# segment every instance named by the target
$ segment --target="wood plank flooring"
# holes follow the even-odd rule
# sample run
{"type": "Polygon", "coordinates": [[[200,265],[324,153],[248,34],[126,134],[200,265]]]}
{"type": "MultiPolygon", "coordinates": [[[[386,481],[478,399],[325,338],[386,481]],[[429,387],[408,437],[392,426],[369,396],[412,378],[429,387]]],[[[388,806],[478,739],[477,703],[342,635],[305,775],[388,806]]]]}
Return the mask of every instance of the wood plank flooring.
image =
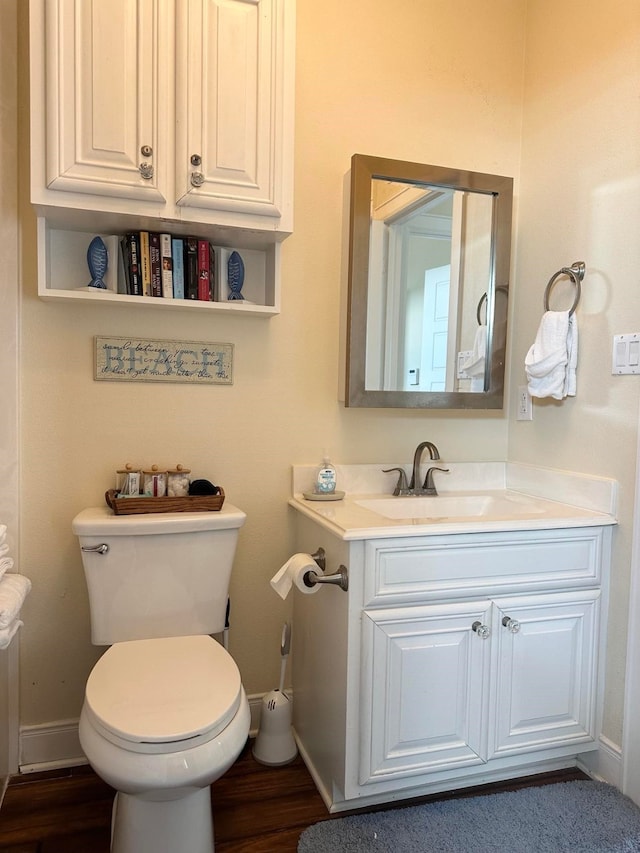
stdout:
{"type": "MultiPolygon", "coordinates": [[[[235,765],[212,786],[216,853],[295,853],[299,836],[303,829],[317,821],[331,819],[300,757],[286,767],[268,768],[253,760],[249,743],[235,765]]],[[[0,853],[109,853],[110,823],[113,791],[86,766],[67,770],[16,777],[10,781],[0,812],[0,853]]],[[[422,798],[420,802],[459,796],[468,796],[552,782],[588,778],[578,770],[570,769],[509,782],[483,786],[422,798]]],[[[415,804],[404,801],[400,806],[415,804]]]]}

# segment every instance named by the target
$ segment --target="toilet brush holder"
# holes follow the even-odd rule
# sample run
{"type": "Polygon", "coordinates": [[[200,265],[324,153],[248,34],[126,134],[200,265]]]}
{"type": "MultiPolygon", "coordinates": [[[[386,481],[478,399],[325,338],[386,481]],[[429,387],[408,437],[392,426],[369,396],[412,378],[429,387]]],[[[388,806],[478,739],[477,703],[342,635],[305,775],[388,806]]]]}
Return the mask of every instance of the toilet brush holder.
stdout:
{"type": "Polygon", "coordinates": [[[258,762],[266,765],[275,766],[287,764],[294,760],[297,754],[297,748],[291,728],[292,714],[292,704],[290,699],[283,691],[276,689],[263,696],[261,705],[260,724],[259,729],[252,752],[254,757],[258,762]]]}

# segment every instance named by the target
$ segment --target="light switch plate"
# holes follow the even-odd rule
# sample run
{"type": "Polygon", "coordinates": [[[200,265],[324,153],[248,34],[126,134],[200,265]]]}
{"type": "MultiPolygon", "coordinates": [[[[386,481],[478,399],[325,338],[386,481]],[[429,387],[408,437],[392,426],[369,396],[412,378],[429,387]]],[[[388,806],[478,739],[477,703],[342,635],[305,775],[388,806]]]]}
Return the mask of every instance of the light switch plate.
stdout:
{"type": "Polygon", "coordinates": [[[640,333],[628,333],[628,334],[613,335],[612,358],[612,375],[636,374],[640,375],[640,333]]]}

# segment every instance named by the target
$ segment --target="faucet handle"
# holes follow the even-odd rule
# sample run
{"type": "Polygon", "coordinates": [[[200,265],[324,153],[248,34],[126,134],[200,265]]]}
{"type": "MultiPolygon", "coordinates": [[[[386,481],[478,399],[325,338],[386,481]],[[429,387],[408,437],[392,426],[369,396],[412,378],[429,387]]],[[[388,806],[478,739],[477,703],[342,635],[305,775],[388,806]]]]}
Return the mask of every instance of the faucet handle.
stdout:
{"type": "Polygon", "coordinates": [[[399,473],[398,479],[393,495],[396,496],[407,494],[409,490],[405,470],[399,467],[393,467],[389,469],[381,469],[385,473],[389,473],[395,471],[399,473]]]}
{"type": "Polygon", "coordinates": [[[423,486],[423,490],[431,494],[436,495],[437,493],[433,477],[433,472],[438,471],[448,473],[450,469],[439,468],[434,466],[435,467],[430,467],[427,471],[425,479],[423,486]]]}

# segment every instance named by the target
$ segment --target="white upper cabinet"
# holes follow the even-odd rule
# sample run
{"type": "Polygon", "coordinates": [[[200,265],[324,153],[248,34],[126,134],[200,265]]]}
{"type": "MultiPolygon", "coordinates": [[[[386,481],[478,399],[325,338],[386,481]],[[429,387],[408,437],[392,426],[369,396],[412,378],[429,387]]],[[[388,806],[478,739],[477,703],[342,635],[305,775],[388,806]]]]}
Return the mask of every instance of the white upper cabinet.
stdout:
{"type": "Polygon", "coordinates": [[[176,201],[183,206],[218,209],[241,215],[261,215],[271,221],[290,223],[291,216],[289,172],[292,160],[291,139],[285,107],[291,96],[292,75],[286,73],[284,40],[286,35],[285,4],[279,0],[184,0],[177,5],[176,74],[176,201]]]}
{"type": "Polygon", "coordinates": [[[53,207],[128,215],[270,233],[270,241],[282,240],[292,229],[294,34],[294,0],[31,0],[32,200],[42,213],[53,207]]]}
{"type": "Polygon", "coordinates": [[[109,0],[105,2],[65,0],[55,0],[45,5],[45,124],[43,128],[46,175],[43,182],[38,167],[43,148],[34,148],[34,196],[51,202],[51,196],[42,194],[44,189],[164,203],[167,197],[167,74],[171,53],[167,29],[167,4],[161,0],[109,0]]]}

